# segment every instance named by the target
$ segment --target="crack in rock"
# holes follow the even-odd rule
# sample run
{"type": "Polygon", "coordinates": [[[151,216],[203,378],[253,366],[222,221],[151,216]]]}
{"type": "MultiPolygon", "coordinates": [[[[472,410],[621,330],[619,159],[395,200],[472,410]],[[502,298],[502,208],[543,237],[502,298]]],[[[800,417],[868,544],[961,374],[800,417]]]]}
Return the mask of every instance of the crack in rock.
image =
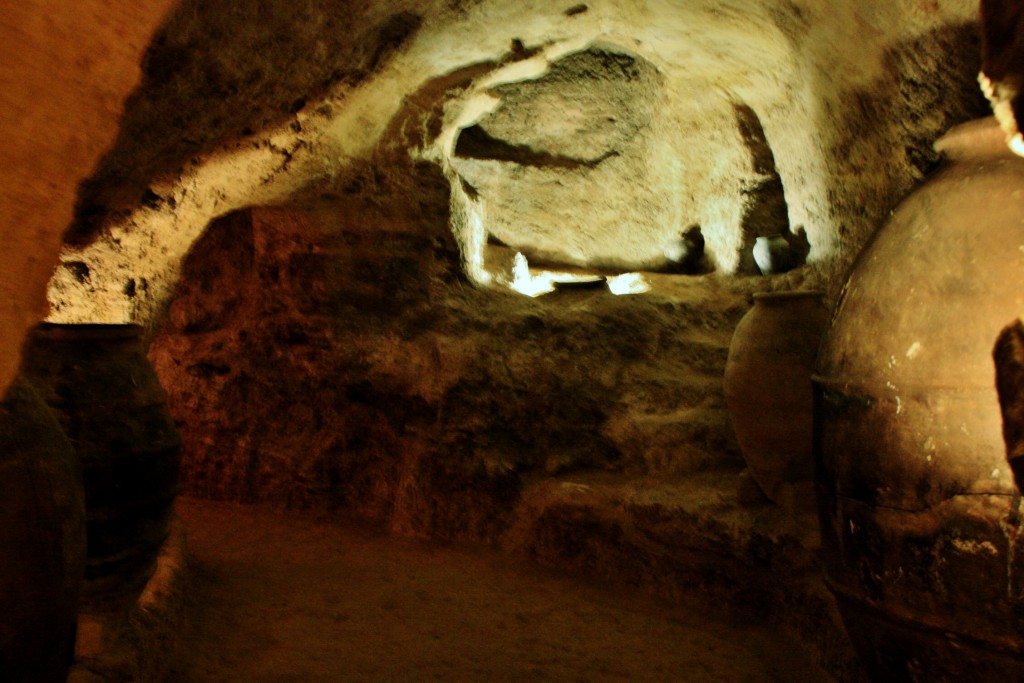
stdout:
{"type": "Polygon", "coordinates": [[[561,155],[535,149],[527,145],[517,145],[493,137],[480,126],[473,126],[463,130],[456,145],[455,153],[457,157],[482,160],[493,160],[511,162],[526,166],[544,168],[558,168],[574,170],[581,168],[594,168],[606,160],[621,155],[617,150],[610,150],[593,159],[584,159],[561,155]]]}

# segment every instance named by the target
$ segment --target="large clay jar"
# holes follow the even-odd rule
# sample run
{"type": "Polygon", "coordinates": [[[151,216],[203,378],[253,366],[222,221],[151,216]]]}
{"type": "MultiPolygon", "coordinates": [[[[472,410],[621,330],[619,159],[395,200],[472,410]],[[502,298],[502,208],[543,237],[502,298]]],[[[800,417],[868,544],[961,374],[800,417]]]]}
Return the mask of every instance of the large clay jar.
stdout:
{"type": "Polygon", "coordinates": [[[877,681],[1024,680],[1024,553],[1021,499],[1004,455],[991,349],[1003,325],[1020,315],[1024,301],[1024,161],[1005,149],[1002,133],[992,120],[956,127],[935,145],[948,156],[943,168],[899,206],[860,257],[839,301],[833,322],[822,344],[816,373],[816,452],[827,581],[837,599],[851,637],[877,681]]]}
{"type": "Polygon", "coordinates": [[[25,347],[24,370],[53,410],[77,451],[83,471],[88,533],[88,558],[83,599],[93,605],[104,606],[133,598],[152,574],[160,547],[167,536],[173,501],[179,488],[180,438],[165,405],[165,394],[144,352],[139,325],[69,325],[43,324],[34,331],[25,347]]]}
{"type": "Polygon", "coordinates": [[[785,487],[813,482],[812,432],[813,398],[811,375],[821,336],[828,322],[828,312],[818,290],[754,294],[754,307],[742,318],[733,335],[725,371],[725,395],[738,443],[751,475],[767,496],[776,502],[785,498],[785,487]]]}
{"type": "Polygon", "coordinates": [[[40,396],[24,382],[15,382],[0,405],[0,480],[4,489],[0,499],[0,681],[7,683],[55,683],[65,681],[73,653],[79,593],[85,566],[85,520],[81,475],[71,445],[40,396]]]}

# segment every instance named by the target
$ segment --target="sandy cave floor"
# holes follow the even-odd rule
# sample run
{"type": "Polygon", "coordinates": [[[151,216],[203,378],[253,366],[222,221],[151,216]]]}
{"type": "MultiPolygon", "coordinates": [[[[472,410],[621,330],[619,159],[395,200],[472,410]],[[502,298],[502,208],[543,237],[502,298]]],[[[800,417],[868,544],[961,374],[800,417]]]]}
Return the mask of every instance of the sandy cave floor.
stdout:
{"type": "Polygon", "coordinates": [[[268,508],[182,499],[177,507],[188,529],[192,577],[188,624],[168,680],[201,682],[374,681],[666,681],[750,683],[776,681],[825,681],[828,677],[807,663],[794,641],[746,615],[728,614],[714,605],[697,602],[669,606],[632,590],[560,575],[486,548],[395,537],[360,526],[276,512],[268,508]]]}

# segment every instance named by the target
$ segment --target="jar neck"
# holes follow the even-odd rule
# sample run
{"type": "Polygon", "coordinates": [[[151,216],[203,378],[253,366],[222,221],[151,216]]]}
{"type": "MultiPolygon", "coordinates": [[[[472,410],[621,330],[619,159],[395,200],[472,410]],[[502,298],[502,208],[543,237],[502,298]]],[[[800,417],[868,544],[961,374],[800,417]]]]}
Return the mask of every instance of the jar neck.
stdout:
{"type": "Polygon", "coordinates": [[[954,126],[932,145],[935,150],[953,160],[1007,156],[1014,156],[1007,146],[1004,132],[994,116],[970,121],[954,126]]]}
{"type": "Polygon", "coordinates": [[[143,329],[140,325],[130,323],[120,324],[86,323],[76,324],[43,322],[34,329],[34,338],[53,341],[97,341],[136,340],[141,337],[143,329]]]}
{"type": "Polygon", "coordinates": [[[758,293],[753,295],[753,300],[755,304],[762,305],[781,305],[792,304],[800,302],[823,302],[824,292],[817,290],[798,290],[796,291],[758,293]]]}

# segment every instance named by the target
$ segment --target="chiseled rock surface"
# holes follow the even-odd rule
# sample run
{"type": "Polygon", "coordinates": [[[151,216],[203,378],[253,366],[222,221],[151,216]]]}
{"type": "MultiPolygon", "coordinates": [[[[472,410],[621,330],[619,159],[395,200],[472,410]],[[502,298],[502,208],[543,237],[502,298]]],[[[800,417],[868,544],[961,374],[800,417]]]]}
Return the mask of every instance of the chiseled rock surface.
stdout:
{"type": "Polygon", "coordinates": [[[444,173],[453,197],[446,218],[471,266],[489,231],[539,256],[602,265],[657,267],[667,243],[693,224],[701,225],[710,263],[725,274],[738,269],[764,217],[770,231],[803,229],[810,246],[808,258],[834,293],[856,254],[890,209],[936,162],[930,144],[949,125],[987,112],[976,82],[980,53],[974,0],[832,3],[823,0],[683,3],[660,0],[593,0],[583,8],[541,2],[397,2],[393,3],[271,2],[244,8],[186,0],[151,46],[140,90],[131,99],[119,141],[84,188],[72,235],[81,248],[68,252],[49,289],[54,321],[134,320],[158,326],[188,250],[213,220],[241,207],[289,201],[298,194],[356,194],[368,202],[411,201],[377,195],[378,178],[405,171],[380,158],[383,151],[412,157],[444,173]],[[458,144],[477,123],[490,139],[508,142],[498,160],[459,156],[458,144]],[[736,117],[737,106],[754,112],[765,135],[761,151],[749,149],[736,117]],[[757,158],[770,149],[778,178],[764,173],[757,158]]]}
{"type": "Polygon", "coordinates": [[[272,500],[295,505],[343,505],[392,522],[394,526],[455,536],[493,534],[527,476],[588,469],[670,474],[741,465],[722,400],[721,377],[732,327],[745,310],[746,289],[717,275],[679,281],[686,294],[615,297],[606,290],[556,293],[537,300],[499,289],[469,289],[454,275],[458,257],[440,222],[434,235],[345,229],[358,207],[344,203],[307,209],[264,209],[238,213],[214,225],[190,258],[167,324],[157,335],[150,352],[184,439],[185,489],[196,495],[239,500],[272,500]]]}
{"type": "Polygon", "coordinates": [[[680,230],[673,173],[665,173],[668,151],[673,148],[655,128],[655,118],[668,105],[661,74],[649,61],[611,47],[596,46],[555,61],[543,77],[496,87],[491,92],[502,101],[496,109],[459,134],[452,163],[458,174],[473,188],[474,198],[484,206],[487,232],[507,245],[524,253],[532,262],[537,259],[569,264],[655,269],[665,264],[664,250],[680,230]]]}

